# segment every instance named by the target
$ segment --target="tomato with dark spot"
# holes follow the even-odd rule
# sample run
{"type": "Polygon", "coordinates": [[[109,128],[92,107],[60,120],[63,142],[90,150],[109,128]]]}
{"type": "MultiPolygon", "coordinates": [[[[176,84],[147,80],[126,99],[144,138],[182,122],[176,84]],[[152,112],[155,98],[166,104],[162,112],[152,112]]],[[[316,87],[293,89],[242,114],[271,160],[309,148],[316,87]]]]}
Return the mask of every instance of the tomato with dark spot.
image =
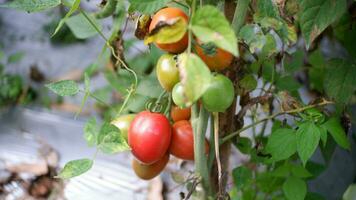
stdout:
{"type": "Polygon", "coordinates": [[[199,56],[211,70],[214,70],[219,71],[229,67],[233,59],[233,55],[230,53],[220,48],[219,48],[212,44],[202,44],[198,41],[195,47],[196,52],[199,56]]]}
{"type": "MultiPolygon", "coordinates": [[[[173,125],[173,129],[171,145],[169,150],[171,154],[178,158],[180,158],[186,160],[194,160],[194,143],[193,130],[191,125],[189,121],[185,120],[180,121],[176,122],[173,125]]],[[[209,150],[209,144],[206,138],[205,141],[205,153],[208,154],[209,150]]]]}
{"type": "Polygon", "coordinates": [[[135,157],[141,162],[145,164],[151,164],[159,160],[164,156],[168,149],[171,141],[171,126],[169,120],[162,114],[158,113],[154,113],[147,111],[142,111],[135,117],[131,124],[129,128],[128,135],[128,142],[132,152],[135,157]]]}
{"type": "Polygon", "coordinates": [[[149,180],[155,177],[161,173],[167,164],[169,160],[169,154],[167,153],[159,160],[154,163],[147,165],[135,159],[133,159],[132,163],[132,167],[136,175],[140,178],[144,180],[149,180]]]}
{"type": "MultiPolygon", "coordinates": [[[[181,9],[172,7],[167,7],[169,8],[163,8],[153,15],[152,20],[150,24],[149,29],[150,32],[155,28],[158,23],[168,21],[166,20],[174,19],[179,17],[183,18],[188,24],[188,16],[181,9]]],[[[187,48],[188,44],[188,34],[186,33],[179,41],[172,43],[163,44],[159,43],[156,43],[156,46],[165,51],[176,54],[182,52],[187,48]]]]}

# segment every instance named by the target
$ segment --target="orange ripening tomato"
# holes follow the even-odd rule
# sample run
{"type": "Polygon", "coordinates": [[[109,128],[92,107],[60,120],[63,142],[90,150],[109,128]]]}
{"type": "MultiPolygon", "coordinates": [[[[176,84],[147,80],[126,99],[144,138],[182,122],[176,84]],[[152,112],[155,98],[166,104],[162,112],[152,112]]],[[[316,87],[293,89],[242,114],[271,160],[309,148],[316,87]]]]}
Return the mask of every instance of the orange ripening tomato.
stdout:
{"type": "MultiPolygon", "coordinates": [[[[149,27],[149,32],[150,32],[155,28],[158,23],[166,21],[172,19],[176,18],[181,17],[188,23],[188,17],[181,9],[172,7],[167,7],[169,8],[163,8],[153,15],[152,20],[149,27]]],[[[156,46],[161,49],[170,53],[174,53],[175,54],[183,52],[187,47],[188,45],[188,34],[186,33],[183,37],[183,38],[176,42],[172,43],[163,44],[159,43],[156,43],[156,46]]]]}
{"type": "Polygon", "coordinates": [[[190,107],[186,108],[180,108],[177,106],[173,106],[171,109],[171,114],[170,112],[172,120],[175,122],[183,120],[189,120],[190,118],[191,113],[191,109],[190,107]]]}
{"type": "Polygon", "coordinates": [[[231,63],[233,59],[234,58],[232,54],[220,48],[219,48],[214,45],[206,44],[208,45],[202,44],[198,41],[195,47],[196,52],[200,58],[204,61],[207,66],[212,70],[220,71],[228,67],[231,63]]]}
{"type": "MultiPolygon", "coordinates": [[[[194,160],[194,145],[193,130],[191,125],[189,121],[185,120],[180,121],[176,122],[173,125],[173,131],[171,143],[169,150],[171,154],[178,158],[180,158],[186,160],[194,160]]],[[[205,153],[208,154],[209,150],[209,144],[206,138],[205,141],[205,153]]]]}
{"type": "Polygon", "coordinates": [[[144,180],[149,180],[155,177],[161,173],[167,164],[169,160],[169,155],[170,154],[166,153],[163,158],[152,164],[147,165],[142,163],[135,159],[133,159],[132,163],[132,167],[136,175],[140,178],[144,180]]]}

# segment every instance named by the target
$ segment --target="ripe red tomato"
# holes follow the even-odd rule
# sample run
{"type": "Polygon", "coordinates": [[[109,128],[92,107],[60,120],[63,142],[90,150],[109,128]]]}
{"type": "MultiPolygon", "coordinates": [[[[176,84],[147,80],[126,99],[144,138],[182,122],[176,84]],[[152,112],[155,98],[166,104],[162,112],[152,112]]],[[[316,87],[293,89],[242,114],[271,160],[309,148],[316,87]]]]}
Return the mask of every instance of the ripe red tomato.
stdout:
{"type": "Polygon", "coordinates": [[[132,163],[132,167],[136,175],[140,178],[144,180],[149,180],[155,177],[160,174],[167,164],[169,160],[169,155],[170,154],[166,153],[163,158],[152,164],[148,165],[144,164],[140,162],[135,159],[133,159],[132,163]]]}
{"type": "Polygon", "coordinates": [[[189,120],[190,118],[191,113],[191,109],[190,107],[186,108],[180,108],[177,106],[173,106],[171,109],[171,117],[175,123],[176,122],[182,120],[189,120]]]}
{"type": "Polygon", "coordinates": [[[215,70],[217,71],[222,70],[229,66],[230,66],[231,63],[233,59],[233,55],[230,53],[213,45],[206,45],[202,44],[198,41],[196,45],[195,46],[196,52],[199,56],[206,64],[211,70],[215,70]]]}
{"type": "MultiPolygon", "coordinates": [[[[172,7],[167,7],[169,8],[163,8],[153,15],[152,20],[149,27],[149,32],[151,32],[156,26],[159,22],[165,21],[179,17],[182,17],[188,24],[188,17],[181,9],[172,7]]],[[[184,51],[187,48],[188,44],[188,34],[186,33],[183,37],[183,38],[178,41],[173,43],[165,44],[156,43],[157,46],[161,49],[168,52],[173,53],[180,53],[184,51]]]]}
{"type": "Polygon", "coordinates": [[[152,113],[148,111],[143,111],[136,115],[129,128],[128,135],[128,142],[130,147],[133,154],[137,159],[143,163],[147,164],[151,164],[159,160],[164,156],[168,149],[171,141],[171,126],[169,121],[163,114],[157,113],[152,113]]]}
{"type": "Polygon", "coordinates": [[[122,135],[124,137],[127,142],[128,140],[128,130],[131,123],[135,116],[135,114],[126,114],[128,115],[123,115],[115,119],[110,123],[114,125],[118,128],[119,128],[122,135]]]}
{"type": "Polygon", "coordinates": [[[176,61],[174,60],[174,56],[171,54],[163,54],[159,59],[156,66],[156,72],[157,78],[160,84],[165,90],[170,92],[176,83],[177,84],[179,81],[179,72],[176,61]]]}
{"type": "MultiPolygon", "coordinates": [[[[173,125],[173,129],[171,145],[169,150],[171,154],[178,158],[184,159],[187,160],[194,160],[194,145],[193,130],[191,125],[189,121],[185,120],[180,121],[176,122],[173,125]]],[[[205,153],[208,154],[209,150],[209,144],[207,140],[205,138],[205,153]]]]}

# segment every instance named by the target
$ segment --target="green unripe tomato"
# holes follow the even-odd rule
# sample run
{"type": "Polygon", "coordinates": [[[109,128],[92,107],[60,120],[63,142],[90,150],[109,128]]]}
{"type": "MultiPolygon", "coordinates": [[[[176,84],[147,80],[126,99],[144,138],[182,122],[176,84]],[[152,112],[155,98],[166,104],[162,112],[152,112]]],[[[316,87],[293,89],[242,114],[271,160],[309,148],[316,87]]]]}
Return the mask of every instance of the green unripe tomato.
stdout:
{"type": "Polygon", "coordinates": [[[186,99],[184,95],[184,88],[183,86],[180,82],[176,84],[173,88],[172,93],[172,97],[173,101],[178,107],[183,108],[190,106],[188,105],[187,104],[186,99]]]}
{"type": "Polygon", "coordinates": [[[122,135],[127,142],[128,140],[128,130],[130,125],[132,121],[135,117],[137,115],[133,114],[129,114],[125,115],[122,115],[119,117],[115,119],[110,123],[114,125],[118,128],[119,128],[122,135]]]}
{"type": "Polygon", "coordinates": [[[229,107],[230,107],[235,97],[233,84],[230,79],[222,75],[218,74],[212,78],[212,81],[209,87],[206,91],[202,97],[202,102],[204,106],[208,111],[213,112],[223,112],[229,107]]]}
{"type": "Polygon", "coordinates": [[[158,80],[160,84],[166,91],[170,92],[175,85],[179,82],[179,73],[178,69],[176,65],[176,61],[174,60],[174,56],[171,54],[163,54],[159,59],[156,66],[156,73],[158,80]]]}

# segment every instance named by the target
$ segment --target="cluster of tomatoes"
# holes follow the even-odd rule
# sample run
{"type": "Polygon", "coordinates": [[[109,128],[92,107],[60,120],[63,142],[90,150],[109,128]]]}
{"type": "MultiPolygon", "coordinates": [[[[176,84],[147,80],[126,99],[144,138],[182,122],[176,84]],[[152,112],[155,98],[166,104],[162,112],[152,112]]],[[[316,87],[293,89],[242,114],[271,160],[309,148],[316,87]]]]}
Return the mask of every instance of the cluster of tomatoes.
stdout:
{"type": "MultiPolygon", "coordinates": [[[[179,70],[177,66],[177,54],[181,53],[186,50],[188,43],[188,36],[187,32],[179,41],[173,43],[165,44],[155,43],[156,46],[168,53],[161,56],[157,63],[156,70],[157,78],[161,85],[167,92],[171,92],[173,101],[176,104],[171,108],[170,117],[158,112],[143,111],[135,115],[131,114],[122,116],[111,122],[119,128],[127,141],[135,158],[132,162],[132,166],[137,176],[145,180],[151,179],[159,174],[165,167],[168,162],[170,154],[178,158],[186,160],[194,160],[194,147],[193,130],[190,121],[190,108],[186,106],[186,102],[184,94],[184,89],[180,81],[179,70]],[[171,126],[170,118],[174,124],[171,126]]],[[[228,78],[223,75],[216,73],[213,77],[210,85],[208,89],[201,98],[201,102],[206,109],[211,112],[223,112],[232,104],[234,97],[234,88],[232,82],[228,78]]],[[[210,44],[203,44],[196,38],[193,43],[196,54],[202,59],[211,70],[218,71],[228,67],[233,60],[233,56],[229,53],[210,44]]],[[[149,32],[154,31],[159,26],[172,19],[182,18],[188,23],[188,16],[179,8],[168,7],[160,10],[152,16],[152,19],[149,25],[149,32]]],[[[205,148],[207,154],[209,150],[209,142],[205,138],[205,148]]]]}

